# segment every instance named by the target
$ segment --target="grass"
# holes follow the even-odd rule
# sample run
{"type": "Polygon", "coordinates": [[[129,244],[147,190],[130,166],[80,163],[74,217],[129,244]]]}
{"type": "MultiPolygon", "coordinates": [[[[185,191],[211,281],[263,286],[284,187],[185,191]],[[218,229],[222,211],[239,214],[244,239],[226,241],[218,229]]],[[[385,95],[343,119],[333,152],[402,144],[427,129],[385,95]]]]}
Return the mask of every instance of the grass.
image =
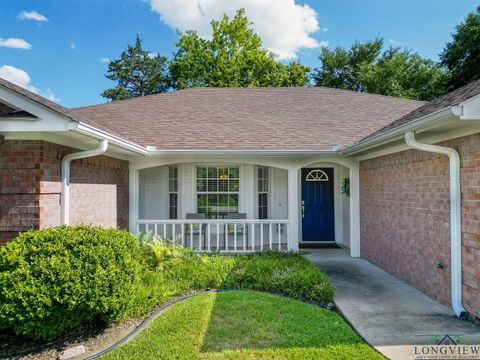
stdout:
{"type": "Polygon", "coordinates": [[[362,340],[338,314],[309,304],[276,295],[249,291],[230,291],[232,292],[207,293],[186,300],[173,306],[155,320],[130,342],[106,355],[104,359],[287,359],[385,359],[366,344],[362,340]]]}

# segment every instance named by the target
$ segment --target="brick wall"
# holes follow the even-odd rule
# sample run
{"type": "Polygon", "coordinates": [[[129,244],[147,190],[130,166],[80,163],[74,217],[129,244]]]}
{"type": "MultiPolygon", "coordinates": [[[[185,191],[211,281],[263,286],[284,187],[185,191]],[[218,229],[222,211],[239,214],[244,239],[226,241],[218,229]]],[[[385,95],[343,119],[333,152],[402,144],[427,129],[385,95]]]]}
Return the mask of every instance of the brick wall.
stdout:
{"type": "Polygon", "coordinates": [[[39,227],[40,210],[39,205],[40,180],[42,173],[40,166],[43,153],[43,144],[39,141],[27,141],[23,142],[15,141],[7,141],[2,145],[0,145],[0,242],[3,243],[16,235],[18,232],[39,227]]]}
{"type": "MultiPolygon", "coordinates": [[[[61,186],[61,160],[64,155],[78,150],[40,140],[8,140],[0,148],[0,241],[5,242],[20,232],[33,228],[44,228],[61,224],[60,200],[61,186]]],[[[74,160],[71,165],[71,204],[70,215],[72,224],[81,223],[126,228],[128,224],[128,162],[104,156],[74,160]]]]}
{"type": "MultiPolygon", "coordinates": [[[[361,248],[362,256],[409,283],[433,298],[445,304],[450,305],[450,228],[449,195],[449,162],[446,156],[410,150],[363,161],[360,166],[361,236],[361,248]],[[444,263],[444,269],[437,268],[437,263],[444,263]]],[[[480,144],[480,134],[442,142],[440,145],[456,148],[461,156],[462,225],[463,287],[464,305],[471,314],[480,317],[480,144]]]]}

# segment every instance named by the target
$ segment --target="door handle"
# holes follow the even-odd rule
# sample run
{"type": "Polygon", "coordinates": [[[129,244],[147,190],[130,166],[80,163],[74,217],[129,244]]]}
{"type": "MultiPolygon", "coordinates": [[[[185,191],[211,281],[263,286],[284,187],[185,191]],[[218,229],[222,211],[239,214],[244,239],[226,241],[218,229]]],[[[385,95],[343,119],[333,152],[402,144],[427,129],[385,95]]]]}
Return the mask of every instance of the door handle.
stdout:
{"type": "Polygon", "coordinates": [[[304,218],[305,211],[305,207],[303,204],[301,208],[302,210],[302,218],[304,218]]]}

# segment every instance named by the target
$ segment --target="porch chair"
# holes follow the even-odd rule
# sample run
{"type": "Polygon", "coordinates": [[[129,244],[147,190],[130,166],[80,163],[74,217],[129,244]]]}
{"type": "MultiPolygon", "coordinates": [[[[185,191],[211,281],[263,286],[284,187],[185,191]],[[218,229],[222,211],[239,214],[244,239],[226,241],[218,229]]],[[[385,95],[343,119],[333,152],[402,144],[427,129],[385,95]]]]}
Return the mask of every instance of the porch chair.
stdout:
{"type": "MultiPolygon", "coordinates": [[[[237,225],[237,249],[239,244],[238,242],[239,240],[242,247],[243,245],[243,232],[245,232],[246,243],[246,247],[248,248],[248,225],[245,226],[241,225],[237,225]]],[[[230,213],[232,214],[228,214],[228,218],[227,221],[230,220],[242,220],[247,219],[247,214],[245,213],[230,213]]],[[[228,227],[228,234],[234,236],[234,229],[232,225],[232,228],[228,227]]],[[[224,238],[224,249],[228,251],[228,245],[226,239],[226,235],[224,238]]],[[[242,249],[245,251],[247,249],[242,249]]],[[[231,238],[230,236],[229,239],[231,238]]]]}
{"type": "MultiPolygon", "coordinates": [[[[200,226],[197,224],[193,224],[192,228],[193,232],[193,236],[198,235],[202,232],[203,243],[203,247],[205,244],[205,231],[204,227],[200,224],[200,226]]],[[[206,214],[202,213],[187,213],[185,218],[188,220],[205,220],[206,218],[206,214]]],[[[190,232],[190,226],[186,225],[187,228],[185,233],[186,233],[187,238],[185,240],[185,246],[192,245],[188,243],[190,232]]]]}

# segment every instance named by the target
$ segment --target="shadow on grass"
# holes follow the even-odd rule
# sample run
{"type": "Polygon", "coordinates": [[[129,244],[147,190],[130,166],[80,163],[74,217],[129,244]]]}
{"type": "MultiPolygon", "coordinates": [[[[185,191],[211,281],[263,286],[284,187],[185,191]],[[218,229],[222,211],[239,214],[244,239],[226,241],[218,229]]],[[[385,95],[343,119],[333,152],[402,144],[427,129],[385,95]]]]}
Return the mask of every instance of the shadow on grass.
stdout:
{"type": "Polygon", "coordinates": [[[281,359],[383,359],[380,355],[361,340],[358,336],[338,314],[312,305],[276,295],[249,291],[230,291],[224,292],[202,294],[176,304],[152,322],[149,326],[130,342],[106,355],[105,359],[254,359],[260,358],[281,359]]]}
{"type": "Polygon", "coordinates": [[[318,307],[276,295],[246,291],[216,293],[214,303],[211,309],[209,323],[202,342],[201,353],[223,352],[233,350],[247,350],[302,348],[319,349],[345,345],[366,345],[344,321],[338,314],[318,307]]]}

